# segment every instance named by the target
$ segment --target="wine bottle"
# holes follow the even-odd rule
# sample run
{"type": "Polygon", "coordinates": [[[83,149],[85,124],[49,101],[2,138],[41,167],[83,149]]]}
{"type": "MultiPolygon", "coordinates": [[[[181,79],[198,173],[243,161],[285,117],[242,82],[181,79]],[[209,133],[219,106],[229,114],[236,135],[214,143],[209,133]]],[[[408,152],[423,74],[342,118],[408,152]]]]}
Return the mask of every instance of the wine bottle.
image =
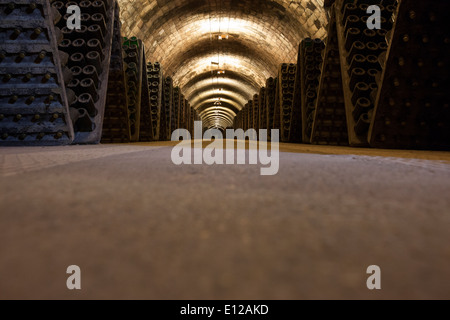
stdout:
{"type": "Polygon", "coordinates": [[[24,82],[29,82],[32,78],[32,74],[30,73],[26,73],[22,80],[24,82]]]}
{"type": "Polygon", "coordinates": [[[84,39],[79,38],[72,41],[72,44],[73,50],[79,53],[86,54],[86,43],[84,39]]]}
{"type": "Polygon", "coordinates": [[[82,80],[80,84],[84,91],[85,92],[91,96],[94,102],[97,102],[99,98],[95,84],[92,78],[86,78],[82,80]]]}
{"type": "Polygon", "coordinates": [[[47,52],[46,54],[46,51],[41,51],[37,56],[35,60],[35,63],[38,64],[42,62],[46,56],[47,52]]]}
{"type": "Polygon", "coordinates": [[[95,8],[92,6],[92,2],[90,1],[81,1],[80,4],[81,11],[89,14],[93,14],[95,12],[95,8]]]}
{"type": "Polygon", "coordinates": [[[17,103],[18,97],[17,95],[13,95],[13,97],[12,95],[8,102],[10,104],[14,104],[16,101],[17,103]]]}
{"type": "Polygon", "coordinates": [[[24,51],[20,51],[15,60],[16,63],[20,63],[26,56],[26,52],[24,51]]]}
{"type": "Polygon", "coordinates": [[[51,122],[55,122],[58,118],[59,120],[59,115],[58,113],[54,113],[54,115],[53,113],[50,119],[51,122]]]}
{"type": "Polygon", "coordinates": [[[86,110],[90,116],[94,117],[97,113],[97,110],[94,103],[92,96],[88,93],[84,93],[78,97],[78,101],[77,106],[86,110]]]}
{"type": "Polygon", "coordinates": [[[104,57],[103,51],[101,43],[98,39],[90,39],[87,43],[87,45],[89,52],[94,51],[98,52],[100,56],[100,61],[103,61],[104,57]]]}
{"type": "Polygon", "coordinates": [[[363,113],[360,117],[355,126],[355,131],[357,135],[363,135],[367,134],[367,132],[370,126],[371,121],[368,113],[363,113]]]}
{"type": "Polygon", "coordinates": [[[101,74],[102,70],[102,66],[101,57],[98,51],[91,51],[86,54],[86,64],[94,66],[98,74],[101,74]]]}
{"type": "Polygon", "coordinates": [[[12,33],[10,37],[11,40],[15,40],[19,37],[22,32],[22,29],[19,27],[15,27],[17,28],[14,28],[12,33]]]}
{"type": "Polygon", "coordinates": [[[106,25],[103,14],[97,13],[93,15],[92,14],[91,19],[94,25],[99,25],[100,29],[101,29],[102,35],[106,35],[106,25]]]}
{"type": "Polygon", "coordinates": [[[107,16],[106,6],[105,5],[104,1],[93,1],[92,4],[93,9],[100,14],[105,17],[107,16]]]}
{"type": "Polygon", "coordinates": [[[28,97],[26,101],[27,106],[28,105],[32,104],[35,100],[36,99],[34,95],[32,95],[28,97]]]}
{"type": "Polygon", "coordinates": [[[84,78],[88,78],[92,79],[96,88],[98,88],[99,81],[99,77],[95,67],[92,65],[88,65],[83,68],[83,72],[84,78]]]}
{"type": "Polygon", "coordinates": [[[41,81],[43,83],[44,83],[48,82],[51,78],[52,77],[50,73],[48,72],[46,73],[45,73],[41,81]]]}
{"type": "Polygon", "coordinates": [[[362,97],[369,98],[370,92],[370,88],[368,84],[364,82],[358,82],[355,86],[354,90],[352,94],[352,104],[355,105],[359,99],[360,98],[362,97]]]}
{"type": "Polygon", "coordinates": [[[27,14],[32,14],[37,7],[36,3],[33,2],[29,4],[26,10],[27,14]]]}
{"type": "Polygon", "coordinates": [[[371,102],[368,98],[364,97],[359,97],[361,98],[358,98],[355,104],[354,110],[353,110],[352,114],[356,122],[361,116],[361,114],[367,113],[370,109],[372,106],[371,102]]]}
{"type": "Polygon", "coordinates": [[[83,54],[81,53],[77,52],[73,54],[72,54],[69,59],[69,67],[71,68],[75,66],[83,67],[85,64],[85,59],[83,54]]]}
{"type": "Polygon", "coordinates": [[[42,28],[38,27],[39,28],[35,28],[32,33],[30,37],[33,40],[37,39],[42,32],[43,32],[42,28]]]}

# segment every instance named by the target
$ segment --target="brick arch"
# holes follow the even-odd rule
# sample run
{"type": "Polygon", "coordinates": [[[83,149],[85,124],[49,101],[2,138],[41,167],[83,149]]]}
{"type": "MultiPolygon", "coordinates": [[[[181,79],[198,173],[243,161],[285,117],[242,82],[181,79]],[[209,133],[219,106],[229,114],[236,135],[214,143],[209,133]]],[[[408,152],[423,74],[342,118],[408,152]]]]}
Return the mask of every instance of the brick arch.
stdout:
{"type": "Polygon", "coordinates": [[[233,72],[242,74],[242,79],[247,79],[244,83],[246,88],[256,88],[247,94],[251,97],[269,76],[274,76],[278,65],[283,62],[296,62],[298,43],[305,37],[325,38],[326,34],[327,15],[323,7],[323,0],[276,0],[270,1],[250,0],[119,0],[124,34],[137,36],[144,41],[148,60],[161,62],[166,75],[172,77],[175,85],[179,85],[184,92],[189,92],[193,86],[198,90],[202,89],[201,85],[195,83],[194,79],[217,68],[210,64],[217,52],[221,53],[224,59],[230,58],[231,63],[224,63],[219,67],[231,73],[233,72]],[[230,37],[226,40],[218,41],[219,34],[226,34],[230,37]]]}

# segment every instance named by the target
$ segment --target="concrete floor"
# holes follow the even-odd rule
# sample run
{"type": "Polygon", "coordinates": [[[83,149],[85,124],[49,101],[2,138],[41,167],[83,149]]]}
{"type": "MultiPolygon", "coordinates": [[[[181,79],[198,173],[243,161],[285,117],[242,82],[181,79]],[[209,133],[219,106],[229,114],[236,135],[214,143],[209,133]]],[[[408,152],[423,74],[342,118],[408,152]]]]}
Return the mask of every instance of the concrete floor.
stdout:
{"type": "Polygon", "coordinates": [[[231,166],[174,166],[170,160],[171,143],[83,146],[44,148],[0,148],[0,299],[9,299],[337,299],[450,299],[450,154],[443,152],[411,152],[291,145],[282,145],[279,174],[275,176],[260,176],[260,166],[241,165],[231,166]],[[66,287],[66,267],[73,264],[81,266],[83,290],[70,292],[66,287]],[[374,264],[381,267],[382,290],[371,291],[366,288],[367,267],[374,264]]]}

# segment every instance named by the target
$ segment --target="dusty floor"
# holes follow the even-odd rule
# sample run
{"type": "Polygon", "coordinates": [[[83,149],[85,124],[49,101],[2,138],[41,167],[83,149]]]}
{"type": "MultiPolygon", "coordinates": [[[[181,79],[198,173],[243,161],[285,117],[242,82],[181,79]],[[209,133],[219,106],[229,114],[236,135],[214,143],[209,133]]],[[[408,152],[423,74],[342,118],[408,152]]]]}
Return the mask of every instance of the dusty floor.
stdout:
{"type": "Polygon", "coordinates": [[[171,143],[83,146],[44,148],[0,148],[0,298],[121,299],[383,299],[450,299],[450,152],[395,151],[292,145],[281,145],[280,170],[276,176],[260,176],[260,165],[195,165],[175,166],[170,159],[171,143]],[[81,266],[82,291],[69,291],[66,287],[66,267],[73,264],[81,266]],[[371,291],[366,288],[366,267],[374,264],[380,266],[382,290],[371,291]]]}

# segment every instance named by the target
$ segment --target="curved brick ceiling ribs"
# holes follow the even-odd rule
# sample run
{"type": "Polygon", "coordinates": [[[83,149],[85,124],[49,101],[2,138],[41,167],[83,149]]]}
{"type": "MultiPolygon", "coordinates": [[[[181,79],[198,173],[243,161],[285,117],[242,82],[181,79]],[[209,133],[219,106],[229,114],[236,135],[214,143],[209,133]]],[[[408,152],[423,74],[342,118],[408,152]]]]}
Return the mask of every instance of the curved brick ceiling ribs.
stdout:
{"type": "Polygon", "coordinates": [[[165,76],[172,76],[175,85],[180,87],[192,106],[200,111],[204,119],[204,126],[228,127],[239,109],[264,85],[267,78],[276,75],[278,65],[283,62],[296,63],[298,45],[304,37],[325,38],[327,17],[323,7],[323,0],[299,0],[295,1],[279,0],[271,1],[247,0],[119,0],[124,35],[135,35],[144,41],[148,60],[161,62],[165,76]],[[221,98],[221,108],[217,108],[214,102],[221,98]],[[220,35],[228,36],[228,39],[219,40],[220,35]],[[218,70],[226,72],[218,74],[218,70]]]}

